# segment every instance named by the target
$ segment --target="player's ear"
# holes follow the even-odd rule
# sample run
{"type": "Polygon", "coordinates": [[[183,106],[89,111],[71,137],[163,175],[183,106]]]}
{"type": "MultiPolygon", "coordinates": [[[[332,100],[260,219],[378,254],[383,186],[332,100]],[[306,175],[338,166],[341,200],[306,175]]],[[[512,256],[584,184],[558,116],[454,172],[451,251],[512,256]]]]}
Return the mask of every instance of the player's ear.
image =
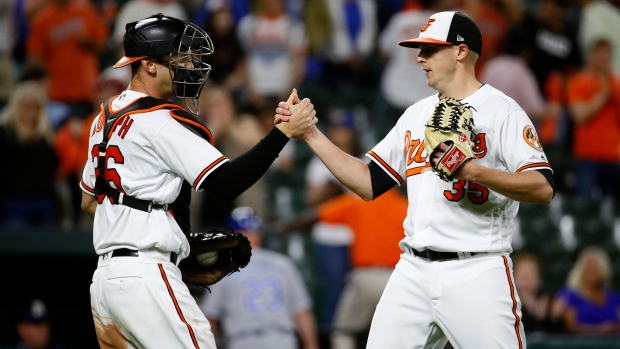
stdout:
{"type": "Polygon", "coordinates": [[[146,58],[141,59],[141,64],[144,70],[150,74],[154,74],[155,73],[157,69],[156,65],[154,61],[148,57],[146,58]]]}
{"type": "Polygon", "coordinates": [[[470,51],[467,45],[463,44],[457,46],[457,61],[462,62],[469,56],[470,56],[473,51],[470,51]]]}

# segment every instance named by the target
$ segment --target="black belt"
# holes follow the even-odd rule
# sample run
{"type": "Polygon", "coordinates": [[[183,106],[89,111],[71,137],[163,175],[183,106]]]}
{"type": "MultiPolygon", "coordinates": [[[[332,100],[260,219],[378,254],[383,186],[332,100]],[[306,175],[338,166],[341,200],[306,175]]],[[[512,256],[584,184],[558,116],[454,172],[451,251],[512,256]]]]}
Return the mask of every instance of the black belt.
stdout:
{"type": "Polygon", "coordinates": [[[418,257],[426,259],[430,261],[440,261],[438,262],[454,260],[463,259],[478,255],[485,255],[489,253],[485,252],[470,252],[464,253],[448,252],[444,252],[436,251],[428,249],[421,251],[411,248],[407,248],[411,253],[418,257]]]}
{"type": "MultiPolygon", "coordinates": [[[[122,249],[117,249],[112,251],[111,253],[111,257],[138,257],[138,251],[125,248],[120,248],[122,249]]],[[[176,252],[171,252],[170,255],[170,262],[174,264],[176,264],[177,256],[176,252]]]]}

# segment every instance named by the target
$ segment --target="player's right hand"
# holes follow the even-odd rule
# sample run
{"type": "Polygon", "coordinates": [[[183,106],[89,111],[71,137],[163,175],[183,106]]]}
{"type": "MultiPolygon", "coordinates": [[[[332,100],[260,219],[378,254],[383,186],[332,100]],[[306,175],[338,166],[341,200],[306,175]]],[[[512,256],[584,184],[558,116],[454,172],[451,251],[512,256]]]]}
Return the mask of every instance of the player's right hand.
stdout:
{"type": "Polygon", "coordinates": [[[274,126],[282,122],[287,122],[291,119],[289,117],[291,114],[289,106],[300,103],[300,100],[298,96],[296,88],[293,88],[292,92],[289,98],[286,102],[283,101],[279,103],[276,109],[276,113],[274,121],[274,126]]]}
{"type": "MultiPolygon", "coordinates": [[[[316,124],[318,120],[316,117],[316,112],[313,105],[308,98],[305,98],[298,103],[289,105],[289,111],[291,114],[288,122],[280,122],[275,125],[278,128],[290,138],[298,138],[305,134],[308,129],[316,124]]],[[[293,102],[297,98],[295,90],[287,102],[293,102]]]]}

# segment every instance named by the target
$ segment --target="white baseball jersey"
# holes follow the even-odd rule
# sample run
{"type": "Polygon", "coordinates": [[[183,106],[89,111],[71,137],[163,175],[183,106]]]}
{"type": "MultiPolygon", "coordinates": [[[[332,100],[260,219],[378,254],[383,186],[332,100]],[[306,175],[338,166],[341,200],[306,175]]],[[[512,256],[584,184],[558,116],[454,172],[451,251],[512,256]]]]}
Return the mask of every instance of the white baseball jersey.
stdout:
{"type": "MultiPolygon", "coordinates": [[[[168,109],[159,109],[154,111],[129,115],[115,128],[108,142],[107,154],[106,177],[114,188],[122,188],[126,195],[160,204],[173,203],[179,194],[183,181],[187,180],[197,190],[204,179],[218,167],[229,160],[207,141],[173,118],[168,109]]],[[[107,197],[97,208],[94,220],[94,246],[97,254],[102,255],[115,249],[126,248],[137,250],[144,250],[152,248],[177,253],[181,259],[189,255],[189,243],[170,212],[162,209],[155,209],[148,213],[122,205],[112,205],[107,197]]],[[[80,185],[83,191],[94,196],[98,151],[97,147],[103,138],[101,114],[93,123],[89,143],[89,154],[80,185]]],[[[128,89],[111,102],[111,111],[117,111],[127,106],[135,100],[146,95],[128,89]]]]}
{"type": "MultiPolygon", "coordinates": [[[[423,145],[425,125],[439,98],[436,94],[422,100],[408,108],[388,135],[367,155],[400,185],[407,181],[409,208],[404,224],[406,236],[400,243],[401,248],[410,247],[419,250],[428,249],[451,252],[511,252],[511,228],[518,209],[519,203],[476,183],[464,180],[443,181],[431,171],[421,172],[430,165],[423,145]]],[[[461,101],[472,107],[474,126],[473,132],[475,160],[484,166],[508,172],[517,172],[550,168],[530,119],[514,100],[489,85],[483,85],[480,89],[461,101]]]]}

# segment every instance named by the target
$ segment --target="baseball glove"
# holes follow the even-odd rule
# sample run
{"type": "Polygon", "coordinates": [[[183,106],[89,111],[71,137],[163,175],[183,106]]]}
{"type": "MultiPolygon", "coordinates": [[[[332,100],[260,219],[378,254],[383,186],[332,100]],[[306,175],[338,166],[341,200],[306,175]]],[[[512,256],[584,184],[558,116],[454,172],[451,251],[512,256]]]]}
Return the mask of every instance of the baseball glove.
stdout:
{"type": "Polygon", "coordinates": [[[235,232],[233,228],[233,232],[229,232],[218,230],[213,230],[206,233],[191,233],[188,238],[190,245],[190,255],[179,264],[183,281],[189,284],[206,287],[216,283],[225,277],[245,267],[249,263],[251,256],[251,246],[247,237],[242,234],[235,232]]]}
{"type": "Polygon", "coordinates": [[[435,108],[426,125],[425,134],[425,148],[428,158],[431,159],[439,144],[446,143],[449,147],[443,155],[435,163],[431,162],[431,168],[442,180],[447,181],[451,180],[452,175],[464,162],[474,157],[472,149],[473,145],[472,141],[473,117],[470,107],[453,98],[447,97],[443,97],[436,103],[435,108]]]}

